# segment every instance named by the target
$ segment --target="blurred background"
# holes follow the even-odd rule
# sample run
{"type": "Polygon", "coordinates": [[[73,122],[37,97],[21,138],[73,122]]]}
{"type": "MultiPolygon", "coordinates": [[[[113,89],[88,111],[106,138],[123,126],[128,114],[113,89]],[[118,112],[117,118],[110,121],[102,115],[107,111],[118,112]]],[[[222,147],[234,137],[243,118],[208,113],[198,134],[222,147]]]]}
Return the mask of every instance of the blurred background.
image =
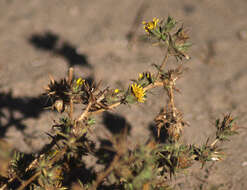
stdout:
{"type": "MultiPolygon", "coordinates": [[[[96,81],[102,80],[104,86],[127,88],[131,79],[137,78],[139,73],[149,70],[153,71],[152,64],[159,64],[162,60],[165,52],[144,39],[145,32],[141,23],[144,20],[148,21],[155,17],[166,19],[168,15],[172,16],[187,28],[190,34],[193,45],[189,53],[192,58],[185,64],[189,69],[184,73],[184,77],[178,81],[178,86],[182,93],[176,96],[177,107],[184,112],[184,116],[191,126],[185,129],[183,140],[187,143],[201,143],[206,141],[206,137],[214,135],[214,123],[216,118],[221,117],[226,113],[231,113],[237,117],[239,126],[245,127],[247,123],[247,63],[247,21],[247,0],[233,0],[165,0],[126,0],[122,1],[110,0],[16,0],[0,0],[0,139],[4,140],[9,146],[28,153],[38,151],[49,140],[45,132],[49,132],[54,119],[58,119],[56,113],[43,108],[47,105],[47,99],[42,96],[45,87],[49,82],[49,74],[56,79],[60,79],[66,76],[69,67],[74,67],[76,76],[96,81]]],[[[120,132],[115,128],[122,128],[127,125],[130,130],[129,138],[133,145],[143,142],[153,135],[153,119],[166,101],[165,95],[162,90],[155,90],[149,97],[145,104],[128,107],[120,107],[113,112],[104,114],[97,119],[96,134],[104,138],[105,133],[114,134],[120,132]]],[[[193,170],[191,174],[194,178],[186,183],[206,183],[209,188],[240,190],[247,190],[247,145],[246,130],[241,130],[240,134],[234,137],[231,142],[226,144],[226,160],[213,167],[208,173],[193,170]]],[[[177,62],[171,58],[169,67],[174,67],[177,62]]],[[[0,149],[0,158],[4,160],[4,150],[0,149]]]]}

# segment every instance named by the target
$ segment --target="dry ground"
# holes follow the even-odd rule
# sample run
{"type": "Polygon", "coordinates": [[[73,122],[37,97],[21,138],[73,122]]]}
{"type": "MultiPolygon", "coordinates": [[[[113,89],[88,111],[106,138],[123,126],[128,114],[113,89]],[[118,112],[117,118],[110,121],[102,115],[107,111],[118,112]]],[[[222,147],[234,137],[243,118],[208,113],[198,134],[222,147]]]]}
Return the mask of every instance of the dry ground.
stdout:
{"type": "MultiPolygon", "coordinates": [[[[48,74],[52,75],[57,79],[64,77],[69,67],[73,65],[77,76],[88,77],[97,81],[104,80],[103,84],[115,87],[120,85],[127,87],[129,80],[137,77],[137,73],[144,71],[151,67],[151,63],[159,63],[164,53],[160,49],[149,44],[138,40],[134,42],[132,50],[127,47],[128,41],[128,36],[138,12],[142,12],[144,20],[151,20],[154,16],[164,18],[170,15],[184,23],[190,30],[193,47],[190,53],[192,58],[187,64],[189,69],[178,83],[182,93],[176,97],[177,105],[185,114],[185,118],[190,122],[191,126],[185,129],[185,143],[202,143],[208,135],[213,135],[214,129],[212,124],[215,119],[225,113],[230,112],[237,116],[239,125],[246,126],[247,122],[247,92],[247,52],[247,4],[246,0],[219,0],[215,1],[205,0],[160,0],[146,1],[146,6],[143,10],[141,6],[144,1],[138,0],[125,0],[121,1],[109,0],[0,0],[0,114],[0,137],[5,139],[18,149],[27,152],[34,152],[40,149],[48,139],[44,132],[49,131],[53,120],[57,116],[41,108],[46,101],[39,96],[43,93],[43,88],[49,81],[48,74]]],[[[183,187],[190,189],[201,183],[208,189],[247,190],[247,130],[242,130],[240,134],[225,145],[227,154],[227,159],[212,169],[208,178],[198,171],[193,169],[192,175],[197,177],[188,178],[188,183],[192,187],[183,187]]],[[[113,113],[104,116],[103,120],[99,118],[97,134],[103,136],[105,130],[103,126],[113,118],[131,126],[130,138],[133,144],[145,141],[151,133],[149,127],[154,117],[159,111],[166,99],[159,95],[160,91],[155,91],[145,105],[119,108],[113,113]]],[[[136,32],[137,40],[143,33],[141,25],[136,32]]]]}

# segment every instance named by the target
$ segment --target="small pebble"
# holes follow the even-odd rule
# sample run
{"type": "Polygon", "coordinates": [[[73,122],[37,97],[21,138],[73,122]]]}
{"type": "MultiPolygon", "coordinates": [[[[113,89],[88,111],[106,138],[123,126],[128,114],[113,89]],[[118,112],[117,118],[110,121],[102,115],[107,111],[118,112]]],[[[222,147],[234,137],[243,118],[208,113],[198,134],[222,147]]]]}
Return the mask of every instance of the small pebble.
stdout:
{"type": "Polygon", "coordinates": [[[247,29],[242,29],[244,30],[240,30],[239,33],[239,39],[242,40],[247,40],[247,29]]]}
{"type": "Polygon", "coordinates": [[[243,168],[245,166],[247,166],[247,161],[243,162],[242,164],[243,168]]]}

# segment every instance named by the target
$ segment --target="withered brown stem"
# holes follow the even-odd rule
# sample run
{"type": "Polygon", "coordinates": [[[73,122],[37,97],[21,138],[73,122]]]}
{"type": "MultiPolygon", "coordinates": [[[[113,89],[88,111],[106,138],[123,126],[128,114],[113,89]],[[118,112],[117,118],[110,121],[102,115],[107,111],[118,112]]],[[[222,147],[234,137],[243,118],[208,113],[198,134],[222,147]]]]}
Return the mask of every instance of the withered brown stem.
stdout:
{"type": "Polygon", "coordinates": [[[92,105],[92,101],[89,101],[89,104],[88,104],[86,109],[85,110],[79,117],[77,120],[78,122],[83,120],[84,119],[89,115],[89,111],[92,105]]]}
{"type": "Polygon", "coordinates": [[[158,79],[161,73],[160,74],[161,69],[162,71],[166,65],[169,55],[169,52],[167,48],[166,52],[165,57],[164,57],[162,62],[159,68],[159,70],[156,76],[157,80],[158,79]]]}
{"type": "Polygon", "coordinates": [[[38,172],[36,173],[31,177],[23,183],[22,184],[18,189],[18,190],[22,190],[26,188],[25,187],[28,185],[38,177],[41,173],[42,172],[38,172]]]}
{"type": "Polygon", "coordinates": [[[68,77],[68,82],[70,86],[72,82],[74,69],[71,67],[69,68],[68,77]]]}

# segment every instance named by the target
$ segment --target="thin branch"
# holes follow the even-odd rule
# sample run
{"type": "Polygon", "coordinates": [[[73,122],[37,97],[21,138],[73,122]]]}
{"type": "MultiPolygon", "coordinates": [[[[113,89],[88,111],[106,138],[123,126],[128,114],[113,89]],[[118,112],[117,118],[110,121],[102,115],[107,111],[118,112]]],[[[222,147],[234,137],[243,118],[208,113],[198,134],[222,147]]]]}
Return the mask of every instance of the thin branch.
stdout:
{"type": "Polygon", "coordinates": [[[155,82],[154,84],[150,84],[144,88],[142,89],[145,91],[147,91],[154,88],[161,86],[163,86],[163,82],[155,82]]]}
{"type": "Polygon", "coordinates": [[[33,176],[23,183],[22,184],[18,189],[18,190],[22,190],[26,188],[25,187],[28,185],[38,177],[41,173],[40,171],[36,173],[33,175],[33,176]]]}
{"type": "Polygon", "coordinates": [[[68,81],[69,85],[71,85],[73,77],[73,72],[74,70],[71,66],[69,69],[68,77],[68,81]]]}
{"type": "Polygon", "coordinates": [[[217,140],[214,140],[213,144],[212,142],[210,146],[213,147],[214,147],[216,143],[217,143],[219,139],[215,139],[217,140]]]}
{"type": "Polygon", "coordinates": [[[89,111],[92,105],[92,101],[90,101],[89,104],[88,104],[86,109],[80,116],[77,120],[77,121],[81,121],[86,118],[89,114],[89,111]]]}
{"type": "Polygon", "coordinates": [[[157,80],[160,75],[160,71],[163,70],[166,65],[169,55],[168,47],[164,58],[163,59],[162,63],[161,64],[158,72],[156,76],[157,80]]]}
{"type": "MultiPolygon", "coordinates": [[[[74,110],[73,97],[70,96],[70,105],[69,116],[72,121],[73,119],[73,114],[74,110]]],[[[71,83],[72,85],[73,75],[74,70],[71,66],[69,69],[68,76],[68,82],[70,86],[71,89],[72,87],[71,83]]]]}
{"type": "MultiPolygon", "coordinates": [[[[101,113],[107,110],[110,110],[120,105],[121,103],[121,101],[117,102],[113,104],[108,106],[107,109],[103,108],[96,111],[89,112],[90,115],[97,114],[101,113]]],[[[155,88],[159,86],[163,86],[163,82],[155,82],[154,84],[150,84],[144,88],[142,89],[145,91],[147,91],[153,88],[155,88]]]]}
{"type": "Polygon", "coordinates": [[[71,121],[73,120],[74,106],[73,97],[70,97],[70,106],[69,117],[71,121]]]}
{"type": "Polygon", "coordinates": [[[117,102],[113,104],[108,106],[107,109],[103,108],[96,111],[88,112],[91,114],[89,115],[98,114],[104,112],[104,111],[112,109],[120,105],[121,104],[120,100],[119,102],[117,102]]]}
{"type": "Polygon", "coordinates": [[[5,190],[6,189],[8,184],[9,184],[17,178],[15,175],[14,177],[10,178],[0,189],[1,190],[5,190]]]}

